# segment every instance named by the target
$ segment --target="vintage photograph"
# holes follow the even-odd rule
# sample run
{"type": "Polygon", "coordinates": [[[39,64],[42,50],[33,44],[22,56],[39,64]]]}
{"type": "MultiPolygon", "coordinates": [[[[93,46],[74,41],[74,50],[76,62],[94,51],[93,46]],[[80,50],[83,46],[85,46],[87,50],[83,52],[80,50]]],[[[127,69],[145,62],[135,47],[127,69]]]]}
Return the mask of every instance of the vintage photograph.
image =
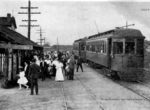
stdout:
{"type": "Polygon", "coordinates": [[[138,0],[73,0],[1,0],[0,3],[0,110],[150,110],[150,1],[146,0],[142,1],[138,0]]]}

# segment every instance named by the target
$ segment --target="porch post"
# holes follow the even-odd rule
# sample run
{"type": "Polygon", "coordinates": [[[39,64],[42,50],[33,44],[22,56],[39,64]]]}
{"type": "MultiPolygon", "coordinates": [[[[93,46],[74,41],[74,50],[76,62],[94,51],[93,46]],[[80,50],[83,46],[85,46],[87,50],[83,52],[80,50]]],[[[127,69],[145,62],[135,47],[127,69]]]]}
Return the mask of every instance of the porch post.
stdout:
{"type": "Polygon", "coordinates": [[[12,78],[12,49],[10,47],[8,50],[8,80],[10,81],[12,78]]]}

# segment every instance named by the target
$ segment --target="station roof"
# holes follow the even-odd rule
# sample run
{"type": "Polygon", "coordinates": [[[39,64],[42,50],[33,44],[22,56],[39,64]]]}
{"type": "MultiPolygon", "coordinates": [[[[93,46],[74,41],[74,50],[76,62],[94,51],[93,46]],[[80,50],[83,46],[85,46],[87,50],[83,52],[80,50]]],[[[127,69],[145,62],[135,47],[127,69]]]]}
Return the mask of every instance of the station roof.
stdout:
{"type": "Polygon", "coordinates": [[[30,45],[34,47],[42,47],[40,46],[34,42],[30,40],[21,34],[6,27],[2,26],[0,26],[0,33],[1,33],[0,37],[0,41],[5,41],[5,43],[9,43],[10,41],[11,44],[26,45],[30,45]]]}

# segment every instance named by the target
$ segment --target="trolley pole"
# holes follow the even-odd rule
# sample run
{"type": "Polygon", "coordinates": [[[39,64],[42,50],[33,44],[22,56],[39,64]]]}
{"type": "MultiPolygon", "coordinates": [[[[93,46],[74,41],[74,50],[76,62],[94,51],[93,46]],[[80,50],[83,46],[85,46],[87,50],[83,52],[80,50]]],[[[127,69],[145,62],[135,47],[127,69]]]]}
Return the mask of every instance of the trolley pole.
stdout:
{"type": "Polygon", "coordinates": [[[27,34],[29,41],[31,38],[31,27],[39,27],[39,25],[31,25],[31,22],[35,22],[38,20],[31,20],[31,15],[34,14],[42,14],[39,12],[31,12],[31,9],[38,9],[38,7],[31,7],[31,3],[30,0],[28,2],[28,7],[19,7],[22,9],[27,9],[27,12],[18,12],[18,14],[28,14],[28,20],[21,20],[24,22],[28,22],[28,24],[26,25],[18,25],[21,27],[28,27],[28,36],[27,34]]]}
{"type": "Polygon", "coordinates": [[[125,26],[117,27],[116,28],[116,29],[120,29],[125,27],[126,29],[130,26],[134,26],[136,24],[128,24],[127,21],[125,26]]]}

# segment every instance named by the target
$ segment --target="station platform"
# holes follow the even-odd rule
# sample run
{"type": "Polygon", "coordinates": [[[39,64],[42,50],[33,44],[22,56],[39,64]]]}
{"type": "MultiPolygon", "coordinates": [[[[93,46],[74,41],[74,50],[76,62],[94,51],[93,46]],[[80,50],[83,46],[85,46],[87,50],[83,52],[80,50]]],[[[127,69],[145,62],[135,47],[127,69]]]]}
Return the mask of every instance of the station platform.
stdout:
{"type": "Polygon", "coordinates": [[[39,95],[30,95],[30,90],[26,90],[26,89],[19,90],[17,87],[12,89],[4,89],[0,88],[0,110],[149,110],[150,108],[150,101],[146,100],[140,96],[129,90],[121,86],[110,79],[100,74],[101,71],[97,71],[86,65],[83,65],[84,71],[83,73],[79,68],[79,72],[75,72],[74,80],[66,80],[63,82],[58,82],[54,81],[54,78],[50,79],[47,79],[44,81],[39,80],[39,95]]]}

